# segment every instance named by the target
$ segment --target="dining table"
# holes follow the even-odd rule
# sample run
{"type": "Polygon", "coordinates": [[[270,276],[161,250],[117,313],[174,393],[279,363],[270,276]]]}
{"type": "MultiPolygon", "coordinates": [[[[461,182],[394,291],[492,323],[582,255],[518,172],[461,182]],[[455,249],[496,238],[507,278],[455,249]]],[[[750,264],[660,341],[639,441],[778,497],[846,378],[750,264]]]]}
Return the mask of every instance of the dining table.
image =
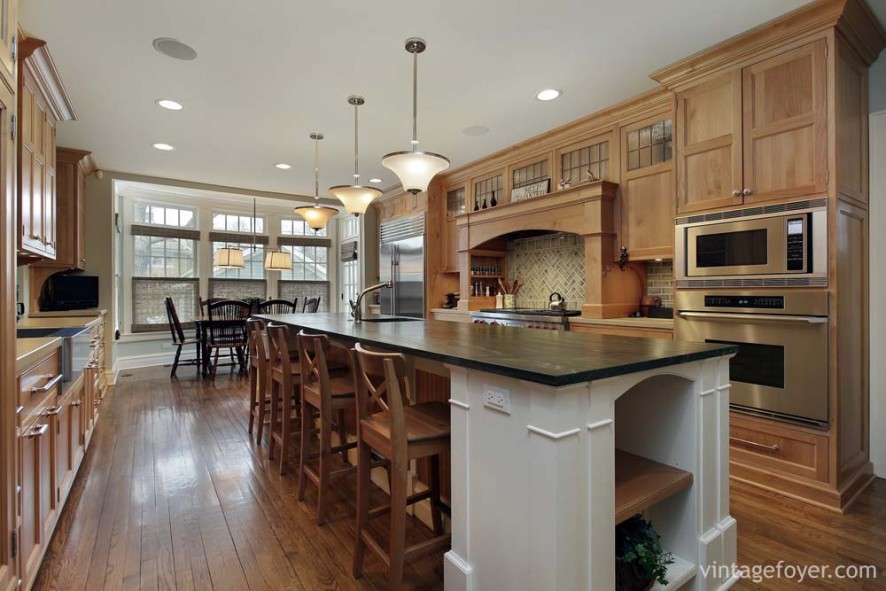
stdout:
{"type": "MultiPolygon", "coordinates": [[[[212,369],[210,360],[209,335],[208,327],[210,319],[207,313],[192,317],[189,321],[195,326],[196,333],[196,337],[199,341],[200,345],[202,364],[201,372],[202,376],[207,377],[212,374],[212,369]]],[[[242,320],[245,332],[245,327],[247,318],[245,316],[242,320]]],[[[244,355],[248,360],[248,353],[244,350],[244,355]]]]}

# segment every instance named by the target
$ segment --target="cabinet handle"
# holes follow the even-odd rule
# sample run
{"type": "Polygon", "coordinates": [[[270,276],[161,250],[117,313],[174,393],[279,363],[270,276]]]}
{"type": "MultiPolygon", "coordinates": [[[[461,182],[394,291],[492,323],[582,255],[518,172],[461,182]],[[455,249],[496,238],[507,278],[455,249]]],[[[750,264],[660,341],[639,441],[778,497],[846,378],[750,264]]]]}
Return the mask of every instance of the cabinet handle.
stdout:
{"type": "Polygon", "coordinates": [[[50,390],[62,380],[63,376],[64,375],[60,374],[50,378],[48,382],[40,387],[31,387],[31,395],[36,394],[48,392],[50,390]]]}
{"type": "Polygon", "coordinates": [[[742,195],[744,196],[748,196],[752,194],[753,194],[753,190],[749,188],[747,188],[742,191],[742,195]]]}
{"type": "Polygon", "coordinates": [[[15,414],[18,415],[22,413],[24,411],[25,407],[26,406],[20,405],[16,407],[16,409],[15,414]]]}
{"type": "Polygon", "coordinates": [[[82,403],[82,401],[78,400],[74,401],[73,400],[70,404],[71,407],[80,407],[82,403]]]}
{"type": "Polygon", "coordinates": [[[40,437],[44,435],[49,428],[49,424],[44,424],[40,425],[36,425],[32,427],[29,431],[27,435],[29,438],[40,437]]]}
{"type": "Polygon", "coordinates": [[[81,264],[84,265],[86,264],[86,260],[85,258],[81,258],[80,261],[81,264]]]}
{"type": "Polygon", "coordinates": [[[102,399],[100,398],[94,401],[94,406],[98,406],[102,403],[102,399]]]}
{"type": "Polygon", "coordinates": [[[42,414],[44,416],[54,416],[58,415],[61,411],[63,407],[57,406],[53,407],[51,407],[45,410],[42,414]]]}
{"type": "Polygon", "coordinates": [[[738,189],[736,189],[732,191],[732,196],[738,197],[742,195],[742,191],[738,189]]]}
{"type": "Polygon", "coordinates": [[[768,445],[748,440],[735,437],[729,437],[730,441],[736,443],[763,450],[771,452],[778,452],[781,448],[776,444],[768,445]]]}

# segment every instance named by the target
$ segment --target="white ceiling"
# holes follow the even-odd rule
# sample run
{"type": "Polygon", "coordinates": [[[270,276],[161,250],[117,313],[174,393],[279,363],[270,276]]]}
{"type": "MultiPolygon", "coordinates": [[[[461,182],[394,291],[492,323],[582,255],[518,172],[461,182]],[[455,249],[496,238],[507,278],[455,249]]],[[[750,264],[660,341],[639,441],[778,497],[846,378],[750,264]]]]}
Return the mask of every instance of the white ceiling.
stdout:
{"type": "Polygon", "coordinates": [[[268,191],[313,195],[313,146],[307,134],[314,129],[327,134],[321,145],[321,197],[328,186],[352,182],[352,111],[345,98],[355,92],[367,97],[361,111],[361,178],[382,177],[384,187],[396,184],[396,178],[379,164],[384,153],[408,149],[411,130],[411,56],[402,48],[405,38],[418,35],[428,40],[428,50],[419,57],[419,136],[422,148],[449,156],[454,167],[615,103],[652,87],[649,72],[805,4],[807,0],[449,0],[445,2],[382,0],[378,2],[265,0],[20,0],[20,18],[24,32],[46,40],[75,107],[79,120],[58,125],[58,145],[92,150],[103,169],[268,191]],[[175,37],[197,49],[196,61],[175,61],[157,53],[150,44],[155,37],[175,37]],[[561,88],[564,96],[547,104],[534,99],[535,92],[547,87],[561,88]],[[171,113],[153,104],[159,98],[170,98],[185,104],[185,110],[171,113]],[[470,138],[461,131],[477,124],[491,128],[487,135],[470,138]],[[177,151],[164,154],[150,147],[155,141],[174,144],[177,151]],[[283,160],[294,167],[283,172],[272,165],[283,160]]]}

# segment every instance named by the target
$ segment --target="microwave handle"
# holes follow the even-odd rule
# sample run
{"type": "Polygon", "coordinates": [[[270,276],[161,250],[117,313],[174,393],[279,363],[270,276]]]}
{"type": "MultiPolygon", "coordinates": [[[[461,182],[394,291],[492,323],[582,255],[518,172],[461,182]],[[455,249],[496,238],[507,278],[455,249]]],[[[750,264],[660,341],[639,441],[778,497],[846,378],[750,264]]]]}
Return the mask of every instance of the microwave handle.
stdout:
{"type": "Polygon", "coordinates": [[[805,322],[811,324],[825,324],[829,321],[827,317],[813,316],[766,315],[762,314],[722,313],[704,312],[678,312],[679,316],[689,319],[694,318],[705,318],[725,320],[756,321],[772,321],[805,322]]]}

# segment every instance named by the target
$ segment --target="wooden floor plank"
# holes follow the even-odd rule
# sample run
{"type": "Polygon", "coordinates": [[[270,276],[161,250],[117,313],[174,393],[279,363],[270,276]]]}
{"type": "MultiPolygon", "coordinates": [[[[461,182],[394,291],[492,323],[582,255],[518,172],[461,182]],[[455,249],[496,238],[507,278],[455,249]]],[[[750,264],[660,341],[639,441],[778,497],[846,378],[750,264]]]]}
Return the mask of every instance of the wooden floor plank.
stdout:
{"type": "MultiPolygon", "coordinates": [[[[350,573],[354,531],[355,478],[349,476],[333,482],[327,526],[316,527],[316,489],[308,486],[306,503],[297,501],[296,452],[284,476],[247,434],[246,383],[242,376],[223,370],[211,380],[201,380],[185,372],[175,382],[168,379],[168,368],[129,371],[105,400],[99,424],[35,583],[35,589],[74,591],[98,589],[192,589],[199,590],[290,589],[355,591],[386,588],[385,567],[370,551],[366,556],[364,577],[355,581],[350,573]]],[[[878,481],[860,497],[847,515],[839,515],[739,484],[733,484],[731,511],[738,522],[739,565],[777,564],[780,559],[792,564],[876,564],[882,577],[871,581],[739,581],[734,590],[886,590],[886,482],[878,481]]],[[[442,589],[442,557],[434,555],[407,567],[402,588],[435,591],[442,589]]],[[[408,538],[417,541],[430,537],[429,529],[410,519],[408,538]]],[[[382,541],[387,539],[387,520],[383,516],[370,525],[382,541]]],[[[376,489],[373,502],[383,503],[384,494],[376,489]]]]}

